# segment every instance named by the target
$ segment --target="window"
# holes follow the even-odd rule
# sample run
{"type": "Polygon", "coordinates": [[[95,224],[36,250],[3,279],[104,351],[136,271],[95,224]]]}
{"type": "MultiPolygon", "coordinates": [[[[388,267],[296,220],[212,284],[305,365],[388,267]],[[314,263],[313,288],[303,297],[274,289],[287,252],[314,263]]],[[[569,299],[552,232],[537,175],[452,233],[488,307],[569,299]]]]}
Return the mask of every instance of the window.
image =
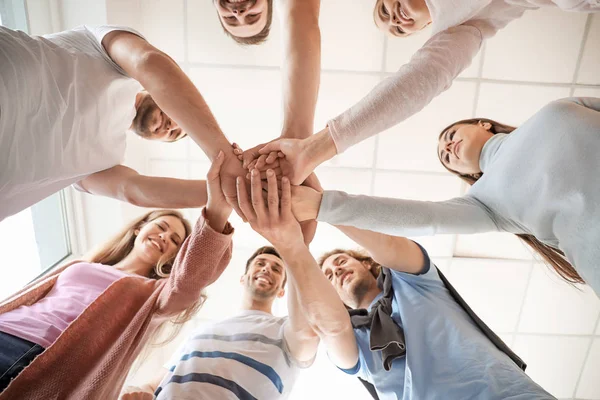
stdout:
{"type": "Polygon", "coordinates": [[[2,263],[4,271],[4,277],[0,281],[0,298],[5,298],[18,290],[26,284],[57,264],[69,256],[71,252],[65,208],[64,196],[62,192],[58,192],[31,207],[0,222],[0,248],[2,248],[2,263]]]}
{"type": "MultiPolygon", "coordinates": [[[[58,192],[27,209],[19,213],[0,221],[0,249],[2,269],[2,279],[0,279],[0,300],[9,296],[45,271],[59,263],[71,254],[70,242],[65,207],[65,196],[63,192],[58,192]]],[[[0,25],[19,30],[28,31],[26,10],[24,0],[0,0],[0,25]]]]}
{"type": "Polygon", "coordinates": [[[26,11],[25,0],[0,0],[0,25],[5,26],[12,29],[16,29],[28,32],[27,15],[26,11]]]}

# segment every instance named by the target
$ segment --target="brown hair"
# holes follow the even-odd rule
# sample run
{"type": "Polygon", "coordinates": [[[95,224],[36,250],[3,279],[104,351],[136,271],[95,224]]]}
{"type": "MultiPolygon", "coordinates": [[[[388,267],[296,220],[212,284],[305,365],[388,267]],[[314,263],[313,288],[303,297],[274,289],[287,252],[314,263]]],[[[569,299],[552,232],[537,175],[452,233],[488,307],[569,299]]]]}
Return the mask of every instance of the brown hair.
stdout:
{"type": "Polygon", "coordinates": [[[317,262],[321,269],[326,260],[333,255],[338,254],[345,254],[353,258],[362,263],[368,263],[371,267],[370,271],[374,278],[377,279],[380,273],[381,269],[381,265],[374,261],[372,257],[371,257],[363,251],[340,249],[334,249],[320,256],[317,262]]]}
{"type": "MultiPolygon", "coordinates": [[[[275,256],[283,261],[282,257],[274,247],[270,246],[263,246],[256,250],[246,262],[245,271],[244,273],[246,274],[252,261],[258,256],[264,254],[269,254],[275,256]]],[[[282,288],[286,286],[287,280],[287,272],[288,271],[284,270],[284,279],[282,284],[282,288]]]]}
{"type": "MultiPolygon", "coordinates": [[[[545,244],[538,240],[535,236],[527,234],[515,234],[519,238],[535,251],[539,255],[540,255],[547,264],[554,269],[559,276],[569,283],[584,283],[584,281],[575,269],[565,257],[564,253],[560,250],[545,244]]],[[[478,124],[479,122],[490,123],[491,127],[490,132],[494,134],[501,133],[509,134],[517,128],[503,124],[490,119],[480,118],[472,118],[463,120],[453,123],[442,130],[438,138],[438,143],[447,130],[457,125],[465,124],[472,125],[478,124]]],[[[443,162],[438,151],[438,157],[443,166],[450,172],[458,177],[471,186],[483,176],[483,172],[476,174],[462,174],[447,167],[443,162]]]]}
{"type": "Polygon", "coordinates": [[[232,34],[227,30],[222,21],[220,15],[218,17],[220,23],[226,35],[230,37],[239,44],[244,45],[256,45],[264,43],[267,39],[270,33],[272,23],[273,11],[273,0],[267,0],[268,3],[267,8],[267,18],[265,26],[259,33],[253,36],[247,37],[239,37],[232,34]]]}
{"type": "MultiPolygon", "coordinates": [[[[135,231],[142,228],[145,225],[161,217],[170,216],[177,218],[181,221],[185,229],[185,235],[184,240],[191,234],[192,228],[190,224],[183,216],[180,212],[173,210],[155,210],[146,213],[132,221],[110,239],[84,257],[86,261],[112,266],[116,264],[126,257],[133,249],[136,237],[135,231]]],[[[154,345],[164,345],[173,339],[179,332],[183,323],[187,322],[196,314],[203,304],[206,299],[206,295],[202,294],[198,300],[191,305],[184,311],[167,322],[170,322],[175,325],[175,329],[166,339],[154,345]]],[[[170,275],[176,256],[176,254],[168,258],[160,259],[147,278],[154,279],[163,279],[170,275]]],[[[160,333],[164,325],[161,326],[157,332],[157,337],[160,333]]]]}

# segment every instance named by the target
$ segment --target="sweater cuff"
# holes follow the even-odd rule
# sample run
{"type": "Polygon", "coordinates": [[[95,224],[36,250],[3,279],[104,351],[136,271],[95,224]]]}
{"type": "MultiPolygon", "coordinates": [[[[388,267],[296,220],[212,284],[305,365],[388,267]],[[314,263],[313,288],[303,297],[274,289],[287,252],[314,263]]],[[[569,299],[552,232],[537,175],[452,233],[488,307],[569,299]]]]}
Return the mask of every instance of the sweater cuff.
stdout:
{"type": "Polygon", "coordinates": [[[327,124],[328,130],[336,148],[336,154],[340,154],[344,152],[350,146],[348,143],[344,143],[343,137],[338,130],[339,129],[337,121],[338,116],[336,119],[329,120],[327,124]]]}
{"type": "Polygon", "coordinates": [[[222,232],[218,232],[212,228],[206,215],[206,207],[203,207],[201,211],[201,216],[198,220],[196,224],[198,231],[203,229],[218,237],[219,235],[223,238],[230,238],[233,234],[235,230],[228,220],[222,232]]]}
{"type": "Polygon", "coordinates": [[[317,221],[324,222],[334,225],[343,225],[343,211],[344,199],[347,199],[347,193],[339,191],[324,190],[319,210],[317,217],[317,221]]]}

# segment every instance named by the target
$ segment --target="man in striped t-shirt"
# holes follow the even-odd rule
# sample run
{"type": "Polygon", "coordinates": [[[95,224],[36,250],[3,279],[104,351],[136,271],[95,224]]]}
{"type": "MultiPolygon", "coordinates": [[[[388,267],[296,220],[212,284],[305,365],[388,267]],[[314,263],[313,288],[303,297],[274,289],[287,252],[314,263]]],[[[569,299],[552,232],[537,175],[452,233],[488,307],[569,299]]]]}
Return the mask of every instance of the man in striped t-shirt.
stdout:
{"type": "Polygon", "coordinates": [[[153,399],[152,393],[159,399],[238,399],[243,400],[260,399],[286,399],[290,393],[300,369],[311,365],[316,354],[318,339],[301,313],[296,312],[299,308],[295,303],[297,298],[293,285],[289,286],[288,301],[289,317],[276,317],[270,312],[275,299],[284,295],[284,288],[287,280],[285,266],[274,247],[262,247],[255,252],[247,262],[245,274],[239,279],[244,289],[242,310],[233,317],[199,327],[182,345],[152,382],[141,388],[128,388],[122,399],[153,399]]]}

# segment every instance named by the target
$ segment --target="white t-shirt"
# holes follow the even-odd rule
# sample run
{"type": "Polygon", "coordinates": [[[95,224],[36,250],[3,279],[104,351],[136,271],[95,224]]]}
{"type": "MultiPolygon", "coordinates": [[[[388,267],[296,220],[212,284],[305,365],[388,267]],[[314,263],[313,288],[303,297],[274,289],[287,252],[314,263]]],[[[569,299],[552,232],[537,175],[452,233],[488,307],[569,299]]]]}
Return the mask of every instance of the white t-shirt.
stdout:
{"type": "Polygon", "coordinates": [[[120,30],[140,34],[128,28],[109,26],[91,27],[83,26],[73,30],[39,37],[0,27],[0,220],[24,209],[91,174],[120,164],[124,156],[126,143],[125,135],[135,116],[135,95],[143,89],[138,82],[131,78],[110,58],[101,44],[103,37],[111,31],[120,30]]]}
{"type": "Polygon", "coordinates": [[[216,323],[201,326],[186,340],[165,366],[169,371],[157,389],[157,400],[174,399],[215,400],[286,399],[289,395],[301,368],[309,367],[313,362],[302,363],[294,359],[289,350],[285,340],[283,327],[288,317],[277,317],[260,311],[246,310],[233,317],[216,323]]]}

